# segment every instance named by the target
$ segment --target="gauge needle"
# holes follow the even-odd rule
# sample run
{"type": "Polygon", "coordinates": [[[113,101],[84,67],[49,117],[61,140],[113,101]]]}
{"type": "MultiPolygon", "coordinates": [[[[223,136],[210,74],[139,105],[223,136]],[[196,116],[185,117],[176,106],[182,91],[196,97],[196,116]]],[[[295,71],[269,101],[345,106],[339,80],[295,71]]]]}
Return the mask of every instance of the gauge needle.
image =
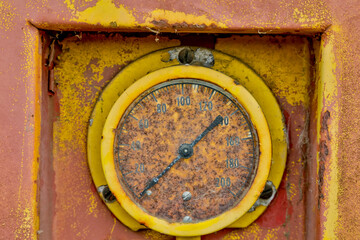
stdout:
{"type": "Polygon", "coordinates": [[[223,117],[219,115],[218,115],[212,123],[198,136],[196,138],[191,144],[182,144],[179,149],[179,154],[162,172],[157,176],[152,179],[145,188],[140,194],[141,198],[146,192],[148,190],[156,184],[157,184],[160,178],[169,171],[172,166],[181,159],[184,158],[190,158],[193,153],[193,147],[203,138],[214,128],[218,125],[223,121],[223,117]]]}
{"type": "Polygon", "coordinates": [[[191,145],[191,147],[195,146],[202,138],[206,136],[208,132],[209,132],[219,124],[223,121],[223,117],[219,115],[215,118],[215,120],[204,130],[205,131],[201,133],[190,145],[191,145]]]}

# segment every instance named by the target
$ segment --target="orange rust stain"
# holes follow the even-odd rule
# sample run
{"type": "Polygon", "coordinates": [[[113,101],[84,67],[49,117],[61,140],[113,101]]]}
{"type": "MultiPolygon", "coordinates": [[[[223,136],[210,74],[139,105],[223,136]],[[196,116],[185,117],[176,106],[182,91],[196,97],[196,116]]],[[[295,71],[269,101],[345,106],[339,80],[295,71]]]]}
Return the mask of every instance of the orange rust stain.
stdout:
{"type": "Polygon", "coordinates": [[[71,21],[93,25],[99,24],[103,27],[112,28],[138,28],[155,27],[160,31],[174,32],[181,31],[219,31],[230,29],[254,32],[261,34],[282,32],[282,26],[290,25],[289,29],[293,32],[297,28],[302,28],[306,31],[312,31],[314,32],[323,30],[330,25],[331,18],[326,2],[309,0],[305,1],[291,1],[267,2],[254,0],[245,2],[233,1],[220,2],[216,0],[193,2],[189,4],[186,2],[173,2],[165,4],[161,1],[153,1],[147,4],[145,10],[142,2],[136,1],[132,1],[122,2],[109,0],[77,2],[72,0],[65,0],[66,8],[72,15],[71,21]],[[108,13],[105,17],[101,14],[104,10],[108,13]],[[125,18],[119,18],[120,13],[125,18]]]}
{"type": "Polygon", "coordinates": [[[116,131],[115,154],[119,158],[114,160],[119,164],[118,175],[123,181],[123,186],[129,186],[128,192],[133,201],[141,205],[146,211],[155,216],[180,223],[185,216],[189,216],[195,221],[202,221],[218,215],[232,208],[246,193],[251,184],[256,171],[258,159],[258,148],[255,130],[248,122],[245,111],[241,110],[221,93],[211,88],[195,84],[183,84],[179,83],[158,90],[149,95],[139,103],[127,117],[123,118],[116,131]],[[158,175],[178,156],[178,149],[183,144],[191,144],[210,124],[219,115],[227,118],[227,122],[216,127],[194,146],[194,155],[189,158],[181,159],[165,174],[153,188],[149,189],[153,193],[149,196],[146,195],[140,199],[137,198],[146,186],[149,180],[158,175]],[[181,194],[188,190],[193,195],[189,201],[183,201],[181,194]],[[148,125],[139,127],[140,123],[144,124],[146,119],[148,125]],[[225,139],[231,135],[231,139],[225,139]],[[181,97],[185,101],[180,101],[181,97]]]}

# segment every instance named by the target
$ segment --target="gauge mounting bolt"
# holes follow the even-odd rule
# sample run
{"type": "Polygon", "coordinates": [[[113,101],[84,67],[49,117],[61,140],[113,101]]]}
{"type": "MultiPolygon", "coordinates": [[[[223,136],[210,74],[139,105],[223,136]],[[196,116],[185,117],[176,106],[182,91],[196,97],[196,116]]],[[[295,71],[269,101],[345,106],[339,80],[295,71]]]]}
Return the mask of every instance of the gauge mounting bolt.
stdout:
{"type": "Polygon", "coordinates": [[[190,200],[192,196],[190,192],[189,191],[185,191],[182,195],[183,200],[186,201],[190,200]]]}
{"type": "Polygon", "coordinates": [[[110,190],[108,186],[106,185],[102,185],[97,188],[98,193],[100,193],[100,196],[101,194],[103,200],[107,203],[111,203],[115,201],[116,199],[112,192],[110,190]]]}
{"type": "Polygon", "coordinates": [[[185,216],[183,219],[184,224],[185,223],[189,223],[192,222],[192,218],[189,216],[185,216]]]}

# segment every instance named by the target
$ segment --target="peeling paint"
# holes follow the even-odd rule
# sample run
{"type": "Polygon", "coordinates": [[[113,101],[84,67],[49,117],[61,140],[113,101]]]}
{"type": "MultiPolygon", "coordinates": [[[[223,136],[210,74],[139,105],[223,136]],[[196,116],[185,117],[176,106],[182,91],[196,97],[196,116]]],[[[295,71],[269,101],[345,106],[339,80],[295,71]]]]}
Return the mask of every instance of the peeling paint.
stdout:
{"type": "MultiPolygon", "coordinates": [[[[108,70],[114,74],[130,61],[156,49],[178,44],[177,40],[169,41],[161,37],[159,43],[155,42],[155,35],[144,38],[129,38],[116,35],[108,38],[103,35],[83,34],[82,40],[71,38],[61,41],[63,52],[59,58],[59,63],[55,69],[55,78],[57,85],[60,108],[59,116],[54,125],[54,166],[56,173],[56,191],[60,193],[72,189],[72,195],[57,195],[55,222],[57,228],[55,234],[66,233],[68,237],[78,234],[83,227],[82,213],[78,210],[82,205],[86,206],[86,215],[99,220],[104,212],[98,198],[89,196],[88,188],[91,183],[86,164],[85,142],[90,113],[97,97],[101,89],[111,77],[108,70]],[[73,228],[68,231],[68,224],[73,228]],[[69,173],[77,178],[70,177],[69,173]]],[[[294,107],[307,103],[306,97],[307,71],[308,64],[306,60],[306,42],[300,41],[298,37],[290,37],[285,39],[278,37],[252,38],[248,37],[240,38],[234,36],[233,42],[241,41],[243,45],[228,44],[230,40],[220,39],[216,48],[222,51],[235,49],[237,55],[260,69],[262,74],[273,73],[266,76],[266,81],[279,96],[284,109],[292,109],[292,114],[300,111],[294,107]],[[269,63],[274,58],[285,64],[279,73],[274,72],[269,63]],[[275,53],[281,56],[283,54],[287,57],[283,59],[270,53],[275,53]],[[252,48],[252,52],[246,50],[251,48],[251,43],[258,48],[252,48]],[[278,78],[284,81],[284,84],[277,84],[278,78]],[[296,106],[286,105],[286,101],[292,102],[296,106]],[[265,57],[259,60],[256,52],[265,57]],[[268,47],[259,47],[261,42],[268,47]],[[285,81],[297,81],[296,84],[285,81]],[[292,64],[287,61],[292,58],[292,64]],[[298,79],[292,78],[299,75],[298,79]],[[291,54],[285,52],[290,50],[291,54]],[[256,65],[253,61],[258,61],[256,65]],[[264,65],[268,67],[263,69],[264,65]]],[[[264,236],[279,237],[282,231],[278,229],[277,232],[262,232],[264,236]]],[[[301,174],[300,170],[293,170],[293,178],[287,181],[294,183],[301,174]]],[[[295,118],[291,121],[295,124],[293,129],[301,129],[302,120],[295,118]]],[[[295,157],[291,162],[294,169],[298,169],[301,164],[295,157]]],[[[298,201],[298,195],[292,192],[294,201],[298,201]]],[[[90,234],[91,229],[83,234],[90,234]]],[[[301,207],[296,214],[302,212],[301,207]]],[[[301,189],[293,188],[294,192],[301,189]]],[[[151,236],[156,234],[150,231],[151,236]]],[[[299,138],[294,134],[295,139],[299,138]]]]}
{"type": "Polygon", "coordinates": [[[193,14],[187,14],[183,12],[179,12],[159,9],[155,9],[157,10],[152,11],[149,15],[145,20],[145,24],[148,25],[152,24],[155,26],[163,27],[169,25],[175,29],[188,28],[196,28],[201,29],[205,27],[209,27],[211,26],[215,27],[226,28],[227,26],[223,23],[209,19],[206,15],[197,16],[193,14]]]}
{"type": "MultiPolygon", "coordinates": [[[[96,98],[92,94],[92,90],[95,88],[97,92],[101,89],[102,84],[98,84],[104,80],[103,74],[105,69],[114,67],[118,69],[128,63],[135,58],[158,48],[156,45],[151,43],[153,36],[144,41],[141,42],[137,40],[126,38],[121,38],[116,42],[110,42],[105,49],[97,40],[93,42],[89,41],[79,44],[80,42],[65,41],[62,43],[64,52],[59,58],[60,63],[55,72],[55,76],[61,96],[60,100],[61,112],[60,116],[61,132],[55,131],[55,137],[61,143],[70,142],[78,146],[82,146],[81,148],[85,153],[85,146],[86,132],[89,116],[96,98]],[[91,98],[91,102],[83,102],[83,98],[91,98]],[[76,113],[82,112],[81,117],[76,113]],[[88,78],[88,74],[93,76],[88,78]]],[[[175,43],[165,42],[161,46],[170,46],[175,43]]]]}
{"type": "MultiPolygon", "coordinates": [[[[155,36],[140,38],[123,37],[119,35],[109,38],[102,34],[97,36],[84,33],[81,40],[67,39],[61,42],[63,53],[58,57],[59,63],[55,68],[55,81],[57,85],[57,95],[59,99],[59,105],[60,111],[57,119],[54,123],[54,167],[57,198],[55,203],[55,210],[54,223],[57,227],[54,234],[69,239],[78,234],[83,238],[87,237],[92,228],[85,231],[84,229],[90,219],[95,219],[90,223],[95,225],[98,221],[104,224],[110,219],[114,219],[102,203],[96,191],[90,191],[89,188],[92,184],[86,159],[86,145],[87,129],[91,112],[101,90],[117,72],[129,62],[151,51],[180,44],[177,40],[169,40],[161,37],[158,43],[154,41],[155,36]]],[[[114,234],[124,227],[122,225],[114,228],[114,234]]]]}
{"type": "Polygon", "coordinates": [[[160,9],[156,9],[148,13],[146,17],[144,15],[144,23],[136,20],[134,13],[122,4],[117,5],[116,6],[112,0],[99,0],[95,6],[89,7],[82,11],[78,11],[74,1],[69,0],[65,0],[65,3],[70,11],[71,11],[73,16],[72,21],[97,25],[98,24],[104,27],[110,27],[114,28],[119,27],[123,27],[127,28],[132,27],[153,27],[178,29],[187,28],[202,29],[206,27],[217,27],[224,28],[228,27],[224,23],[210,19],[205,15],[196,15],[178,11],[173,11],[160,9]]]}
{"type": "MultiPolygon", "coordinates": [[[[122,5],[118,7],[110,0],[99,0],[94,7],[90,7],[82,11],[77,11],[75,14],[75,18],[71,19],[79,22],[83,22],[91,24],[99,24],[103,26],[117,27],[118,26],[129,27],[137,25],[135,18],[132,13],[132,12],[127,9],[122,5]]],[[[70,5],[72,10],[75,10],[74,5],[70,5]]]]}
{"type": "Polygon", "coordinates": [[[286,99],[289,104],[294,106],[301,105],[309,105],[309,97],[308,93],[310,84],[308,80],[310,77],[309,54],[309,49],[307,41],[303,39],[298,39],[290,37],[286,39],[278,36],[267,36],[256,38],[248,36],[234,36],[231,38],[217,39],[216,48],[231,55],[235,55],[244,61],[256,70],[256,71],[264,80],[278,98],[286,99]],[[269,41],[272,44],[263,44],[261,43],[269,41]],[[274,65],[273,62],[279,62],[279,65],[274,65]],[[299,64],[294,64],[296,62],[299,64]]]}
{"type": "MultiPolygon", "coordinates": [[[[321,213],[324,217],[322,233],[323,239],[336,239],[338,234],[336,234],[338,223],[338,203],[339,184],[338,173],[338,159],[337,155],[338,151],[338,142],[335,140],[338,136],[339,107],[337,101],[338,96],[337,85],[337,80],[334,71],[337,67],[335,60],[333,44],[334,40],[328,32],[322,43],[322,53],[320,65],[320,76],[319,103],[318,109],[324,109],[319,113],[318,120],[318,143],[321,152],[318,154],[319,173],[324,173],[318,177],[322,177],[322,181],[323,187],[321,192],[323,195],[321,206],[321,213]],[[329,111],[324,124],[324,112],[329,111]],[[324,150],[324,140],[328,145],[324,150]],[[322,162],[326,159],[326,162],[322,162]],[[331,141],[330,139],[335,139],[331,141]],[[323,146],[321,150],[321,145],[323,146]]],[[[329,30],[330,32],[338,29],[335,28],[329,30]]]]}
{"type": "MultiPolygon", "coordinates": [[[[16,195],[14,202],[8,210],[4,210],[7,217],[2,226],[8,235],[15,233],[20,240],[27,237],[22,233],[33,228],[32,220],[36,207],[33,197],[29,200],[27,189],[36,189],[37,155],[31,148],[36,148],[31,141],[36,138],[40,119],[32,121],[33,106],[38,103],[33,94],[34,78],[31,72],[35,69],[30,67],[35,61],[24,56],[14,57],[23,51],[23,46],[34,48],[31,38],[22,35],[23,28],[27,28],[26,21],[34,22],[51,30],[62,30],[64,26],[79,29],[86,23],[92,24],[94,30],[103,25],[118,29],[122,26],[138,27],[145,23],[157,29],[162,24],[171,26],[179,24],[187,29],[200,30],[204,26],[215,26],[213,31],[219,31],[218,19],[222,19],[226,26],[225,31],[234,32],[249,32],[261,34],[268,33],[298,33],[303,34],[323,32],[327,26],[333,25],[323,36],[324,59],[330,57],[332,63],[322,69],[322,76],[319,92],[325,87],[319,103],[318,119],[327,110],[331,111],[330,136],[335,140],[328,146],[331,151],[324,177],[324,191],[327,195],[322,206],[320,226],[324,237],[330,239],[359,236],[358,215],[353,203],[359,194],[354,189],[358,188],[357,178],[358,160],[358,142],[357,119],[359,102],[357,94],[359,89],[357,82],[359,78],[358,66],[359,40],[359,31],[358,2],[354,1],[273,1],[267,2],[275,7],[269,7],[266,1],[227,1],[225,5],[216,0],[204,1],[197,5],[190,1],[175,1],[172,10],[160,10],[163,1],[155,1],[156,7],[151,6],[150,10],[140,4],[149,4],[143,1],[133,1],[132,5],[123,1],[121,5],[112,6],[115,1],[102,0],[101,4],[111,6],[110,13],[122,12],[126,18],[122,20],[115,16],[110,20],[96,20],[91,16],[96,12],[92,7],[101,1],[87,0],[78,1],[72,0],[49,1],[41,0],[32,0],[24,4],[20,1],[0,1],[0,25],[2,44],[1,51],[3,63],[0,67],[1,81],[1,99],[4,115],[10,114],[24,121],[23,123],[9,123],[4,116],[1,123],[9,128],[1,132],[7,137],[2,140],[3,145],[0,151],[6,161],[19,163],[6,168],[5,172],[16,173],[14,181],[16,195]],[[168,21],[172,13],[177,14],[176,19],[168,21]],[[197,10],[184,9],[182,5],[188,5],[197,10]],[[161,18],[161,11],[168,11],[166,17],[161,18]],[[333,31],[339,24],[342,28],[340,32],[333,31]],[[195,20],[187,22],[188,15],[195,20]],[[31,179],[26,175],[31,172],[31,179]],[[349,227],[347,222],[353,222],[349,227]],[[338,95],[342,90],[343,96],[338,95]],[[131,6],[139,4],[135,8],[131,6]],[[327,51],[332,53],[327,55],[327,51]],[[20,226],[17,230],[16,225],[20,226]]],[[[265,73],[272,68],[265,68],[258,71],[278,96],[285,96],[288,90],[292,97],[288,102],[293,106],[298,106],[307,101],[306,98],[291,94],[299,90],[306,94],[306,85],[288,86],[284,78],[284,89],[265,73]]],[[[91,80],[96,90],[101,88],[96,80],[100,81],[104,72],[99,69],[96,76],[91,80]]],[[[77,229],[78,238],[84,238],[89,229],[77,229]]],[[[89,89],[82,88],[75,94],[88,94],[89,89]]],[[[94,67],[88,66],[87,70],[96,72],[96,62],[93,58],[94,67]]],[[[86,198],[86,207],[91,206],[92,198],[86,198]]],[[[66,152],[62,153],[73,160],[77,157],[66,152]]],[[[70,146],[77,137],[68,137],[70,146]]],[[[88,115],[89,102],[83,113],[88,115]]],[[[71,209],[71,204],[64,206],[65,210],[71,209]]],[[[4,193],[4,198],[8,199],[11,195],[4,193]]],[[[77,123],[83,124],[83,116],[77,123]]],[[[71,117],[59,120],[71,121],[71,117]]],[[[86,181],[86,177],[81,177],[81,181],[86,181]]],[[[271,56],[264,59],[272,61],[271,56]]],[[[244,49],[247,55],[252,53],[244,49]]],[[[81,170],[86,169],[83,163],[81,170]]],[[[279,100],[287,101],[286,97],[279,100]]],[[[292,193],[293,186],[289,185],[292,193]]],[[[80,214],[74,209],[75,214],[80,214]]],[[[76,110],[82,110],[79,106],[76,110]]],[[[289,62],[294,60],[290,57],[289,62]]]]}

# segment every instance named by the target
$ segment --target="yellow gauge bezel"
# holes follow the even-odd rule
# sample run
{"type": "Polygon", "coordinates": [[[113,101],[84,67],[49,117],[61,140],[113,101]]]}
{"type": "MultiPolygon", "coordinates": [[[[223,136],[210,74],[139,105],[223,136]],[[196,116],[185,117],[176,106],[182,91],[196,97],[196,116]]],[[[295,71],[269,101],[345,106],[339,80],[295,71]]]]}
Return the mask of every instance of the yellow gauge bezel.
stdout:
{"type": "Polygon", "coordinates": [[[110,189],[125,210],[136,220],[140,223],[150,228],[165,234],[177,236],[197,236],[211,233],[227,226],[234,222],[247,212],[259,197],[267,181],[270,170],[272,154],[271,138],[267,122],[263,112],[261,108],[253,96],[241,85],[236,81],[230,77],[217,71],[207,68],[198,66],[180,65],[160,69],[144,76],[131,85],[118,99],[111,109],[107,117],[103,130],[101,145],[101,160],[106,180],[110,189]],[[158,218],[149,214],[136,204],[128,197],[119,180],[115,169],[114,158],[114,132],[127,108],[145,91],[156,85],[169,80],[180,78],[189,78],[203,80],[214,84],[229,92],[244,108],[247,112],[251,121],[258,134],[260,153],[257,173],[250,188],[247,193],[239,203],[233,208],[213,218],[199,222],[193,223],[170,223],[163,219],[158,218]]]}

